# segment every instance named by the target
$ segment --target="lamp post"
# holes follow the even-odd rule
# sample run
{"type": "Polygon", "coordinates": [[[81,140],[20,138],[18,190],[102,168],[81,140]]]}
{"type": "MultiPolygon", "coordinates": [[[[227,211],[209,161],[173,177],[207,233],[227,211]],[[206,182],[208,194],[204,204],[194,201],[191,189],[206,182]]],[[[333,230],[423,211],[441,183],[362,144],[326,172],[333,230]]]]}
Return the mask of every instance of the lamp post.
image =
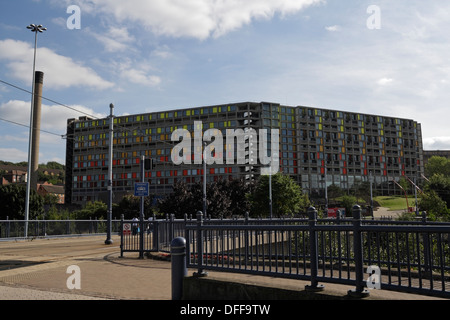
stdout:
{"type": "Polygon", "coordinates": [[[324,211],[325,216],[328,216],[328,205],[329,207],[328,198],[327,181],[327,165],[326,161],[328,160],[325,160],[324,167],[324,181],[325,199],[325,213],[324,211]]]}
{"type": "Polygon", "coordinates": [[[271,164],[270,164],[269,185],[269,202],[270,218],[272,221],[273,217],[273,206],[272,189],[272,168],[271,164]]]}
{"type": "Polygon", "coordinates": [[[207,144],[208,143],[204,142],[203,161],[203,169],[204,173],[203,180],[203,216],[206,217],[207,209],[207,193],[206,195],[207,189],[206,177],[207,163],[206,155],[207,153],[207,144]]]}
{"type": "Polygon", "coordinates": [[[109,127],[109,145],[108,154],[109,152],[108,161],[108,179],[107,184],[108,198],[107,221],[107,237],[105,241],[105,245],[110,245],[114,242],[111,237],[112,214],[113,194],[113,150],[114,128],[114,106],[111,102],[110,106],[109,127]]]}
{"type": "Polygon", "coordinates": [[[28,224],[30,208],[30,202],[31,180],[31,172],[32,170],[31,165],[32,149],[33,145],[32,141],[33,135],[33,123],[34,113],[33,115],[34,107],[35,85],[36,54],[37,50],[37,34],[42,33],[48,29],[40,25],[31,24],[26,28],[35,33],[34,59],[33,60],[33,75],[32,88],[31,109],[30,118],[29,139],[28,162],[27,184],[26,188],[25,211],[25,222],[24,237],[27,238],[28,236],[28,224]]]}

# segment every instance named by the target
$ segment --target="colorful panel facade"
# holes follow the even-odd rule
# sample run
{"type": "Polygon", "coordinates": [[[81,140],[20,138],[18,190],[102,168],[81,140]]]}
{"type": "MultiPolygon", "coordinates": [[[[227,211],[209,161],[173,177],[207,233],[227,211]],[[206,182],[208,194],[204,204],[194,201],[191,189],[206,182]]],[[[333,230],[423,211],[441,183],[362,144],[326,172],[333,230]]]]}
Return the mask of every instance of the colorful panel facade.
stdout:
{"type": "MultiPolygon", "coordinates": [[[[218,129],[225,138],[228,129],[248,131],[253,128],[256,132],[262,129],[279,129],[279,170],[293,177],[307,193],[316,193],[333,184],[347,190],[372,178],[375,190],[385,193],[391,192],[393,179],[398,180],[403,176],[420,179],[423,168],[422,134],[420,124],[413,120],[299,106],[294,107],[271,103],[244,103],[222,105],[125,116],[114,118],[113,189],[117,201],[122,196],[133,192],[134,183],[140,181],[140,160],[142,156],[154,159],[156,163],[155,169],[145,173],[145,180],[150,182],[150,192],[161,196],[171,192],[173,184],[180,179],[190,183],[202,182],[204,172],[197,155],[202,153],[201,146],[192,144],[188,160],[190,164],[173,165],[170,152],[178,142],[171,141],[173,133],[178,129],[188,130],[194,138],[195,123],[201,122],[203,132],[209,129],[218,129]]],[[[73,203],[83,203],[96,200],[106,200],[106,191],[108,167],[109,124],[108,119],[91,119],[90,118],[68,119],[66,167],[66,198],[73,203]]],[[[254,179],[260,174],[262,166],[259,162],[240,164],[236,161],[231,164],[225,161],[223,165],[214,164],[207,167],[207,182],[222,179],[254,179]]],[[[214,150],[215,155],[225,157],[235,146],[224,143],[223,150],[214,150]]],[[[271,138],[269,134],[266,140],[270,150],[271,138]]],[[[249,142],[245,153],[249,159],[249,142]]]]}

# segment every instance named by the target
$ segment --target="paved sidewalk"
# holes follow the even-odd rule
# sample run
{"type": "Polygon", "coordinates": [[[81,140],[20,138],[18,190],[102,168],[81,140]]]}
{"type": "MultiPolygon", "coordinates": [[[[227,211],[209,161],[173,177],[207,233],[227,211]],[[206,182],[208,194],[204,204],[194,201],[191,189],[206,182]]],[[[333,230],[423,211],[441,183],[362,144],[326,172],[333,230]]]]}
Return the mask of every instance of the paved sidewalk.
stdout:
{"type": "Polygon", "coordinates": [[[0,292],[0,300],[12,299],[17,300],[37,299],[42,300],[80,300],[103,299],[126,300],[171,300],[171,266],[169,262],[149,259],[139,259],[137,253],[129,253],[120,258],[120,239],[116,237],[113,244],[109,246],[105,245],[103,237],[80,238],[49,240],[40,240],[0,243],[0,268],[0,292]],[[68,267],[76,264],[80,269],[80,277],[81,289],[68,289],[67,282],[72,273],[67,273],[68,267]],[[11,269],[3,270],[8,267],[8,262],[12,265],[11,269]]]}
{"type": "MultiPolygon", "coordinates": [[[[145,258],[140,260],[137,253],[125,253],[123,258],[119,257],[120,253],[120,237],[113,237],[114,243],[110,245],[104,245],[105,237],[81,237],[77,238],[9,242],[0,242],[0,300],[160,300],[171,300],[171,263],[167,261],[145,258]],[[67,280],[73,274],[67,273],[68,267],[76,264],[80,269],[81,289],[70,290],[67,286],[67,280]]],[[[224,281],[238,282],[260,286],[267,286],[292,290],[303,290],[305,285],[310,284],[305,281],[293,280],[259,276],[213,272],[209,272],[208,278],[224,281]]],[[[396,300],[440,300],[436,298],[388,291],[374,290],[371,294],[371,299],[396,300]]],[[[344,297],[351,287],[330,284],[326,284],[326,292],[340,298],[344,297]]],[[[190,276],[196,270],[189,270],[190,276]]]]}
{"type": "Polygon", "coordinates": [[[0,286],[0,300],[25,300],[29,301],[34,300],[71,300],[69,301],[78,300],[103,300],[100,298],[90,297],[88,296],[47,291],[25,288],[18,287],[14,287],[0,286]]]}

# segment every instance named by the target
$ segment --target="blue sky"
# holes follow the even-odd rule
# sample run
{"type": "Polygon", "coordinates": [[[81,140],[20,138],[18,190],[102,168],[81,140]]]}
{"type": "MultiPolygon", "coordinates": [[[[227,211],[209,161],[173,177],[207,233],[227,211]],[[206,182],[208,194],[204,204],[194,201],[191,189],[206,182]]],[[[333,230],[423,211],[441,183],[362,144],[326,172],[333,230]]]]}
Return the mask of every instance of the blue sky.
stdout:
{"type": "MultiPolygon", "coordinates": [[[[43,25],[49,29],[38,37],[37,70],[44,71],[44,97],[97,117],[105,117],[109,112],[109,104],[114,102],[116,115],[132,114],[245,101],[268,101],[294,106],[298,105],[359,112],[413,119],[421,123],[425,149],[450,150],[450,129],[448,125],[450,89],[450,19],[450,2],[442,1],[391,0],[347,1],[329,0],[82,0],[8,0],[0,2],[0,80],[31,91],[34,35],[25,27],[32,23],[43,25]],[[66,10],[71,4],[80,7],[81,28],[70,30],[66,21],[73,15],[66,10]],[[375,29],[368,27],[368,21],[379,23],[375,29]],[[369,9],[372,5],[379,9],[379,16],[369,9]]],[[[28,160],[28,129],[5,120],[29,126],[30,95],[11,86],[0,83],[0,134],[0,159],[15,162],[28,160]]],[[[60,136],[65,134],[66,119],[84,115],[47,100],[43,100],[42,129],[55,134],[41,133],[40,162],[56,161],[65,163],[65,141],[60,136]]]]}

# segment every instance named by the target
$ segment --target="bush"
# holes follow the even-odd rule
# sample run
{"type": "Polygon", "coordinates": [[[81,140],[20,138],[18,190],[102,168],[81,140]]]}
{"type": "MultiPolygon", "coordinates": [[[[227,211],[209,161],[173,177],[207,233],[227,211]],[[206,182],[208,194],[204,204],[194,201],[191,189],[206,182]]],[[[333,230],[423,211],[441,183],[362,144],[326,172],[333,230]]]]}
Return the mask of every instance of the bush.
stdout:
{"type": "Polygon", "coordinates": [[[352,215],[352,210],[353,206],[357,203],[357,201],[356,197],[347,195],[341,198],[341,202],[346,211],[346,215],[347,217],[351,217],[352,215]]]}

